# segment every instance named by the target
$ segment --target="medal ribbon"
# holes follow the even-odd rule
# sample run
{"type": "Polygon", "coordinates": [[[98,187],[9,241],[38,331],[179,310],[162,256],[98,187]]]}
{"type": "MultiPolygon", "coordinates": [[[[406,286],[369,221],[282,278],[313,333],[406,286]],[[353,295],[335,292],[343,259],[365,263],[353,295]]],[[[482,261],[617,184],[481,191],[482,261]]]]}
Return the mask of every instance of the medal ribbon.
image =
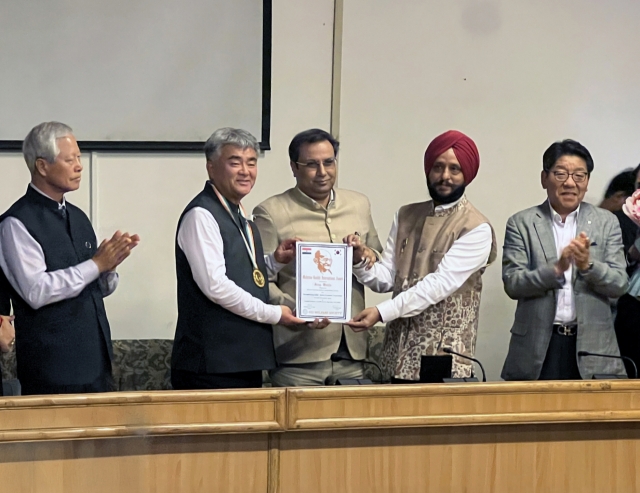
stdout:
{"type": "MultiPolygon", "coordinates": [[[[241,234],[250,258],[254,267],[254,269],[259,270],[256,259],[256,253],[254,236],[246,218],[247,218],[246,212],[242,204],[239,204],[240,213],[245,220],[246,221],[244,227],[246,235],[241,234]],[[246,240],[248,236],[249,241],[246,240]]],[[[213,189],[221,203],[233,220],[234,216],[226,199],[222,196],[213,183],[210,183],[213,189]]]]}

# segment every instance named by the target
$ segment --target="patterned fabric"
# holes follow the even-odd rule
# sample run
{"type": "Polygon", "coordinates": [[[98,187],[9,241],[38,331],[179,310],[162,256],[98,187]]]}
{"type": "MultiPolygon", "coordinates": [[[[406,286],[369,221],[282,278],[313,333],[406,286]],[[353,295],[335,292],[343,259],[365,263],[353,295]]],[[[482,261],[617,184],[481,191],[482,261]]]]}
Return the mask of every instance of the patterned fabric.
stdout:
{"type": "MultiPolygon", "coordinates": [[[[449,347],[455,351],[472,357],[475,352],[483,268],[474,273],[451,295],[415,316],[393,320],[388,324],[381,359],[383,370],[397,378],[417,381],[420,377],[421,356],[442,355],[441,347],[449,347]]],[[[394,297],[418,284],[424,277],[436,271],[445,254],[460,237],[484,223],[489,222],[464,196],[455,206],[444,209],[435,208],[433,201],[411,204],[400,209],[398,217],[398,229],[396,245],[396,274],[393,293],[394,297]]],[[[472,364],[463,358],[453,357],[452,376],[458,378],[472,376],[472,364]]],[[[495,261],[497,252],[495,235],[492,228],[492,243],[488,263],[495,261]]]]}
{"type": "Polygon", "coordinates": [[[2,380],[8,380],[16,378],[16,363],[15,350],[5,353],[0,353],[0,363],[2,370],[2,380]]]}
{"type": "MultiPolygon", "coordinates": [[[[148,340],[113,340],[113,347],[114,358],[113,363],[113,375],[117,391],[167,390],[171,389],[170,378],[170,363],[173,340],[150,339],[148,340]]],[[[385,331],[385,325],[377,325],[368,331],[368,358],[380,364],[380,360],[385,331]]],[[[0,363],[2,367],[2,380],[16,379],[16,366],[15,351],[0,354],[0,363]]],[[[378,382],[380,376],[378,370],[372,365],[365,365],[365,377],[378,382]]],[[[271,386],[267,371],[263,372],[264,386],[271,386]]],[[[390,375],[384,375],[388,381],[390,375]]]]}
{"type": "MultiPolygon", "coordinates": [[[[418,380],[420,376],[421,355],[440,355],[440,347],[449,347],[458,353],[473,355],[475,351],[481,288],[476,290],[453,295],[430,307],[415,317],[398,319],[388,324],[386,338],[381,357],[383,371],[407,380],[418,380]]],[[[472,364],[466,360],[454,357],[452,367],[452,376],[458,378],[471,376],[472,364]]]]}
{"type": "Polygon", "coordinates": [[[116,390],[124,391],[161,390],[171,389],[170,378],[170,363],[173,340],[150,339],[146,340],[113,340],[113,374],[116,390]]]}
{"type": "MultiPolygon", "coordinates": [[[[387,381],[392,377],[381,364],[381,360],[386,327],[383,325],[377,325],[368,330],[367,351],[367,359],[374,361],[382,367],[383,373],[382,381],[387,381]]],[[[364,373],[364,377],[376,382],[380,380],[380,373],[374,365],[365,365],[364,373]]]]}

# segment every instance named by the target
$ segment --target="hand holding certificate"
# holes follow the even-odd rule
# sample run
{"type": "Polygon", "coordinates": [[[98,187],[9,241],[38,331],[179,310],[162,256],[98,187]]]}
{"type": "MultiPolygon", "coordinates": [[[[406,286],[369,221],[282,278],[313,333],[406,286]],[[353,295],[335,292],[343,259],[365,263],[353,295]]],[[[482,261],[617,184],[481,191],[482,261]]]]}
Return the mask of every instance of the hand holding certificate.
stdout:
{"type": "Polygon", "coordinates": [[[298,242],[296,246],[296,297],[297,315],[303,320],[310,321],[327,318],[332,322],[348,322],[351,317],[352,261],[352,247],[344,244],[328,243],[298,242]]]}

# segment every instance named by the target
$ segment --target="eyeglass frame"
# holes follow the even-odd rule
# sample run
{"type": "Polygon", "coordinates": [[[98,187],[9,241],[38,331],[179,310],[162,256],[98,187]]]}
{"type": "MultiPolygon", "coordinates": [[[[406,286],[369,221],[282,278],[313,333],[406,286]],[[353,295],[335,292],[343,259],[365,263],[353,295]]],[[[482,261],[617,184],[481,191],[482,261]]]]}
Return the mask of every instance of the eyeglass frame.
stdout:
{"type": "Polygon", "coordinates": [[[590,175],[588,171],[578,171],[570,173],[566,171],[562,170],[550,170],[546,172],[553,174],[554,179],[559,183],[564,183],[568,181],[570,176],[576,184],[585,183],[589,179],[590,175]],[[584,179],[580,180],[581,181],[576,180],[575,175],[576,173],[585,175],[584,179]],[[558,179],[557,175],[558,173],[567,174],[567,177],[563,180],[558,179]]]}
{"type": "Polygon", "coordinates": [[[330,164],[326,164],[329,159],[322,161],[314,161],[307,163],[299,162],[295,162],[295,164],[303,166],[309,169],[313,169],[317,170],[321,163],[324,168],[332,168],[336,166],[338,161],[337,157],[331,158],[332,162],[330,164]]]}

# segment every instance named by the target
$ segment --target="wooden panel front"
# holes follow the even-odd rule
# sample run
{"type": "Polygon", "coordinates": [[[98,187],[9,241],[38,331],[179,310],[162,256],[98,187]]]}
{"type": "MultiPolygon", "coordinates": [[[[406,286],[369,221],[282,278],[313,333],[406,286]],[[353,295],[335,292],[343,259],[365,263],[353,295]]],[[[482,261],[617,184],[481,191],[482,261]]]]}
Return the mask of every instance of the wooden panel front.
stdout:
{"type": "Polygon", "coordinates": [[[151,437],[10,443],[0,443],[0,491],[15,493],[127,493],[255,492],[266,493],[268,489],[269,467],[268,434],[228,435],[151,437]]]}
{"type": "Polygon", "coordinates": [[[62,396],[19,397],[0,399],[0,441],[86,438],[170,434],[225,433],[249,433],[269,431],[280,431],[284,429],[286,393],[285,389],[257,389],[248,391],[214,391],[122,393],[62,396]]]}
{"type": "Polygon", "coordinates": [[[378,427],[487,425],[491,424],[600,421],[640,421],[640,383],[631,381],[586,381],[582,382],[538,382],[516,383],[499,382],[482,384],[438,384],[394,386],[288,389],[287,427],[292,430],[315,429],[340,429],[378,427]]]}
{"type": "Polygon", "coordinates": [[[640,491],[640,423],[599,423],[582,424],[439,427],[405,429],[310,431],[283,434],[280,438],[280,493],[357,493],[365,491],[371,493],[434,493],[461,492],[484,493],[634,493],[640,491]]]}

